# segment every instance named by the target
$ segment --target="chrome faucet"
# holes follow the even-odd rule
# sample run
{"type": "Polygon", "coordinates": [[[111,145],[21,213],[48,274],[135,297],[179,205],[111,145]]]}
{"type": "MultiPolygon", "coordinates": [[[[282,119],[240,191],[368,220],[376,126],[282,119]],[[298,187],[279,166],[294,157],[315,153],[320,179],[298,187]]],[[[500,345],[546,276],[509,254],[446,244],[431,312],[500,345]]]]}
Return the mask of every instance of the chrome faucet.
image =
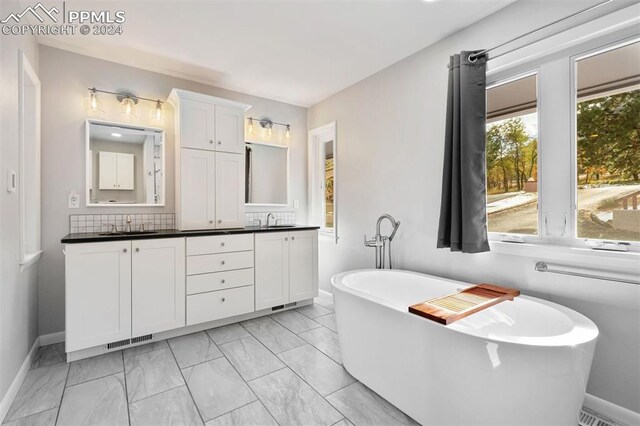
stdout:
{"type": "Polygon", "coordinates": [[[400,221],[396,221],[390,214],[384,214],[378,218],[376,226],[376,234],[373,239],[367,240],[366,235],[364,237],[364,245],[367,247],[374,247],[376,251],[375,255],[376,263],[376,269],[385,269],[385,255],[388,251],[389,269],[393,269],[392,268],[391,243],[400,225],[400,221]],[[390,236],[382,236],[380,232],[381,224],[384,219],[389,220],[393,228],[393,230],[390,236]],[[388,244],[388,250],[386,249],[388,244]]]}
{"type": "Polygon", "coordinates": [[[126,220],[126,225],[125,232],[131,233],[132,231],[131,224],[132,220],[130,215],[127,215],[126,220]]]}
{"type": "Polygon", "coordinates": [[[273,214],[274,213],[269,213],[266,218],[266,226],[269,227],[270,225],[270,219],[272,218],[276,220],[276,224],[277,222],[277,220],[273,214]]]}

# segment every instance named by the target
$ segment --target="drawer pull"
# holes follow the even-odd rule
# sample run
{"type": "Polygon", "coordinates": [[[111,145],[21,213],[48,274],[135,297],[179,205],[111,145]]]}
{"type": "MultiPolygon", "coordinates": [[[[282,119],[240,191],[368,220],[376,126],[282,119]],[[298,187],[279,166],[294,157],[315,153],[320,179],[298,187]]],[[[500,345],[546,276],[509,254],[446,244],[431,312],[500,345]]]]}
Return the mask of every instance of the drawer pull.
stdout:
{"type": "Polygon", "coordinates": [[[225,265],[225,261],[223,261],[225,260],[221,261],[221,265],[225,265]]]}
{"type": "Polygon", "coordinates": [[[213,140],[209,140],[209,143],[212,144],[215,142],[213,140]]]}
{"type": "Polygon", "coordinates": [[[221,297],[221,302],[225,302],[226,299],[223,297],[222,299],[221,297]]]}
{"type": "Polygon", "coordinates": [[[292,241],[295,240],[295,237],[292,236],[291,239],[292,241]]]}
{"type": "Polygon", "coordinates": [[[135,250],[136,252],[140,252],[140,248],[136,248],[135,250]]]}
{"type": "Polygon", "coordinates": [[[288,238],[286,237],[285,236],[284,241],[288,241],[288,238]]]}
{"type": "Polygon", "coordinates": [[[221,224],[222,222],[222,220],[218,220],[218,224],[221,224]]]}
{"type": "Polygon", "coordinates": [[[221,282],[221,284],[224,284],[225,283],[225,279],[222,279],[221,282]]]}
{"type": "Polygon", "coordinates": [[[223,242],[221,242],[221,246],[224,247],[225,245],[225,243],[223,242]]]}
{"type": "Polygon", "coordinates": [[[219,145],[223,144],[222,143],[222,141],[218,140],[217,143],[219,145]]]}
{"type": "Polygon", "coordinates": [[[123,249],[123,253],[127,253],[128,250],[125,248],[123,249]]]}
{"type": "Polygon", "coordinates": [[[212,224],[215,222],[213,220],[209,220],[209,223],[212,224]]]}

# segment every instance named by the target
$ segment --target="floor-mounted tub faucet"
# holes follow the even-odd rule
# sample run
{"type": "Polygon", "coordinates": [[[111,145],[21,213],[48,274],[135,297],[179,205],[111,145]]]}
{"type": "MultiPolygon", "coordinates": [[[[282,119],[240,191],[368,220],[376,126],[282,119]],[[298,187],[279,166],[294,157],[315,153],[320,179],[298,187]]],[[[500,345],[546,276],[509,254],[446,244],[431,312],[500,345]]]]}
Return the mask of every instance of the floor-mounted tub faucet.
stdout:
{"type": "Polygon", "coordinates": [[[376,269],[385,269],[385,254],[388,253],[389,269],[393,269],[392,268],[391,243],[400,225],[400,221],[396,221],[390,214],[384,214],[379,217],[376,226],[376,234],[371,240],[367,240],[366,233],[364,237],[364,245],[367,247],[374,247],[375,249],[376,269]],[[380,233],[381,224],[384,219],[388,219],[393,227],[393,230],[390,236],[382,236],[380,233]]]}

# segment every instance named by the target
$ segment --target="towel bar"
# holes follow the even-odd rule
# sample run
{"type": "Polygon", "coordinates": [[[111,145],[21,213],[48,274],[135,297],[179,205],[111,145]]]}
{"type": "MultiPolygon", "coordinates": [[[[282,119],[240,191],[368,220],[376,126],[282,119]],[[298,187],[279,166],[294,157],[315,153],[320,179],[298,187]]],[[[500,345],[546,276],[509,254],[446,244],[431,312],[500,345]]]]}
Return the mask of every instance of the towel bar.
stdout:
{"type": "Polygon", "coordinates": [[[539,272],[548,272],[558,274],[588,278],[595,279],[612,281],[624,283],[640,285],[640,281],[628,279],[589,274],[577,272],[567,271],[557,269],[553,269],[549,268],[545,262],[540,261],[535,264],[535,270],[539,272]]]}

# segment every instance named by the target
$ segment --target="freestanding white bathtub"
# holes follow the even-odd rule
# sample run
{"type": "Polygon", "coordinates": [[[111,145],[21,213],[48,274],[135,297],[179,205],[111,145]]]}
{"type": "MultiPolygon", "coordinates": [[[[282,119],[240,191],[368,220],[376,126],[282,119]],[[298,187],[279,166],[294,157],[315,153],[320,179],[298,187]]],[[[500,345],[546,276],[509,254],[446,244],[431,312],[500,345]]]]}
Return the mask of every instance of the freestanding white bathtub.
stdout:
{"type": "Polygon", "coordinates": [[[408,312],[408,306],[437,296],[448,294],[469,286],[469,284],[412,272],[384,270],[361,270],[342,273],[332,277],[337,324],[344,365],[349,373],[423,425],[577,425],[577,417],[583,401],[598,334],[597,326],[583,315],[554,303],[522,295],[445,326],[408,312]]]}

